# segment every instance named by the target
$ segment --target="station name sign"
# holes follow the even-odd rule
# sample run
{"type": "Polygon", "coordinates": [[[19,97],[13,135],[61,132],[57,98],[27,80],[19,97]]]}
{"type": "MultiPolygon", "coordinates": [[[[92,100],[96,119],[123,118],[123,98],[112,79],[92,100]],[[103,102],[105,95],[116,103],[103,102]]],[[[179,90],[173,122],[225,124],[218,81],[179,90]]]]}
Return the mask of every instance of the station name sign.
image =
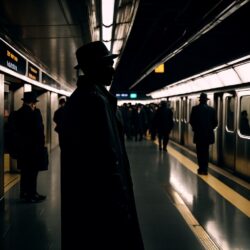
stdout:
{"type": "Polygon", "coordinates": [[[26,60],[14,50],[1,40],[0,41],[0,65],[1,65],[7,68],[20,74],[25,75],[26,73],[26,60]]]}

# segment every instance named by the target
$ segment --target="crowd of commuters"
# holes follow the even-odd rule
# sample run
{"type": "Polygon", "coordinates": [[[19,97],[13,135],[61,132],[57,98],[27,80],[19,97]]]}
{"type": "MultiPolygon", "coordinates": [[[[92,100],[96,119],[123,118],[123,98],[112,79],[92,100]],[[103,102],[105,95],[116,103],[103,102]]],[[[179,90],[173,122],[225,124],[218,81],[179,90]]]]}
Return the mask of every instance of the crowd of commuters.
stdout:
{"type": "Polygon", "coordinates": [[[140,103],[132,105],[131,103],[125,103],[119,107],[119,111],[122,115],[123,122],[124,126],[124,135],[127,140],[142,141],[148,134],[153,141],[157,135],[159,142],[159,149],[162,150],[162,149],[166,150],[167,145],[170,131],[173,127],[173,113],[167,101],[163,101],[159,103],[152,103],[144,105],[140,103]]]}

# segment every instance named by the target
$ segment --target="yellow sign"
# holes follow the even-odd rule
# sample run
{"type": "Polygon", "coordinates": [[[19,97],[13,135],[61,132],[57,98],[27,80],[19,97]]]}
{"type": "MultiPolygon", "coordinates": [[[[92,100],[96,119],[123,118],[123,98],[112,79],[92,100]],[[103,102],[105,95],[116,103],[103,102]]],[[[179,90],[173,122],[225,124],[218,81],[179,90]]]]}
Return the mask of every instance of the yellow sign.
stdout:
{"type": "Polygon", "coordinates": [[[159,66],[155,68],[155,73],[164,73],[165,72],[164,65],[165,64],[160,64],[159,66]]]}
{"type": "Polygon", "coordinates": [[[13,53],[8,50],[7,51],[7,57],[8,57],[15,61],[16,62],[18,62],[18,57],[13,54],[13,53]]]}

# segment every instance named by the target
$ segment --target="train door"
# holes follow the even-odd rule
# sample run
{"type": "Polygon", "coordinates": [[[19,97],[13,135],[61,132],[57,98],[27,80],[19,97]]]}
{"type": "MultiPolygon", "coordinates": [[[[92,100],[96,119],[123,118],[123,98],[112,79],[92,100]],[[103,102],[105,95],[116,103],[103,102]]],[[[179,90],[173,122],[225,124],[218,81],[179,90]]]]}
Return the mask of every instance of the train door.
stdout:
{"type": "Polygon", "coordinates": [[[232,93],[224,93],[223,96],[223,111],[222,132],[222,162],[225,167],[231,169],[233,172],[235,169],[235,162],[236,140],[236,118],[235,120],[236,114],[236,97],[234,92],[232,93]]]}
{"type": "Polygon", "coordinates": [[[213,107],[215,108],[218,121],[218,126],[215,128],[214,132],[215,138],[215,142],[211,147],[210,157],[211,161],[218,165],[221,163],[221,159],[220,159],[222,152],[222,122],[223,112],[222,105],[223,93],[215,93],[214,96],[213,103],[213,107]]]}
{"type": "Polygon", "coordinates": [[[173,99],[173,101],[174,106],[173,109],[173,115],[174,125],[172,131],[172,136],[173,140],[177,142],[178,143],[180,143],[180,98],[177,98],[173,99]]]}
{"type": "Polygon", "coordinates": [[[196,152],[196,148],[194,143],[193,142],[193,131],[191,125],[190,126],[189,122],[191,111],[193,106],[200,104],[199,103],[198,95],[192,95],[194,96],[189,96],[187,100],[187,107],[188,105],[187,112],[188,112],[187,117],[187,130],[188,130],[186,146],[193,151],[196,152]]]}
{"type": "MultiPolygon", "coordinates": [[[[171,109],[173,113],[173,120],[175,124],[175,116],[174,118],[175,112],[175,100],[174,102],[175,99],[170,98],[169,100],[168,98],[169,106],[171,109]]],[[[174,140],[174,126],[170,133],[169,138],[173,140],[174,140]]]]}
{"type": "Polygon", "coordinates": [[[4,113],[4,104],[2,100],[4,99],[4,75],[0,73],[0,200],[1,200],[4,194],[4,164],[3,157],[4,153],[3,137],[3,129],[4,119],[3,121],[4,113]]]}
{"type": "Polygon", "coordinates": [[[243,91],[239,91],[237,94],[238,98],[238,102],[237,123],[236,121],[237,129],[237,138],[236,159],[235,170],[238,174],[239,173],[245,177],[250,178],[250,153],[249,155],[250,149],[250,92],[249,90],[245,90],[243,91]]]}
{"type": "Polygon", "coordinates": [[[183,97],[181,100],[181,117],[180,124],[181,122],[180,129],[180,142],[182,145],[186,145],[187,144],[188,136],[188,119],[187,114],[188,114],[187,110],[188,108],[187,101],[187,97],[183,97]]]}

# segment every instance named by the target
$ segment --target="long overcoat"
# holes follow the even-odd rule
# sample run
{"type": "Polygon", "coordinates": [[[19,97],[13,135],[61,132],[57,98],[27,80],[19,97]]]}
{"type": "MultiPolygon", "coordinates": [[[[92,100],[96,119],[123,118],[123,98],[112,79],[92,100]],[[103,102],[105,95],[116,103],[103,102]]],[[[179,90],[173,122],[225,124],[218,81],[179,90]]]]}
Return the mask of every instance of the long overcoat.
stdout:
{"type": "Polygon", "coordinates": [[[163,106],[164,107],[161,107],[157,110],[153,119],[153,125],[155,132],[157,132],[159,136],[169,135],[173,127],[173,113],[171,109],[167,107],[163,106]]]}
{"type": "Polygon", "coordinates": [[[29,106],[24,104],[21,108],[14,112],[15,119],[13,119],[14,127],[13,131],[16,145],[17,149],[17,166],[19,169],[36,170],[45,170],[41,164],[41,159],[44,154],[45,138],[44,131],[44,127],[42,117],[40,110],[36,108],[34,111],[29,106]]]}
{"type": "Polygon", "coordinates": [[[62,232],[62,249],[83,249],[136,250],[143,249],[143,245],[140,232],[136,211],[129,163],[126,152],[120,128],[120,124],[116,116],[116,98],[112,95],[101,85],[93,84],[87,76],[83,76],[78,79],[77,88],[65,105],[62,127],[61,164],[62,232]],[[77,227],[77,230],[71,230],[77,227]],[[67,245],[69,241],[71,245],[67,245]]]}
{"type": "Polygon", "coordinates": [[[209,144],[213,144],[215,140],[214,131],[218,123],[217,119],[216,110],[206,104],[200,103],[200,104],[193,107],[191,112],[190,119],[190,124],[192,127],[194,133],[193,142],[196,143],[209,144]]]}

